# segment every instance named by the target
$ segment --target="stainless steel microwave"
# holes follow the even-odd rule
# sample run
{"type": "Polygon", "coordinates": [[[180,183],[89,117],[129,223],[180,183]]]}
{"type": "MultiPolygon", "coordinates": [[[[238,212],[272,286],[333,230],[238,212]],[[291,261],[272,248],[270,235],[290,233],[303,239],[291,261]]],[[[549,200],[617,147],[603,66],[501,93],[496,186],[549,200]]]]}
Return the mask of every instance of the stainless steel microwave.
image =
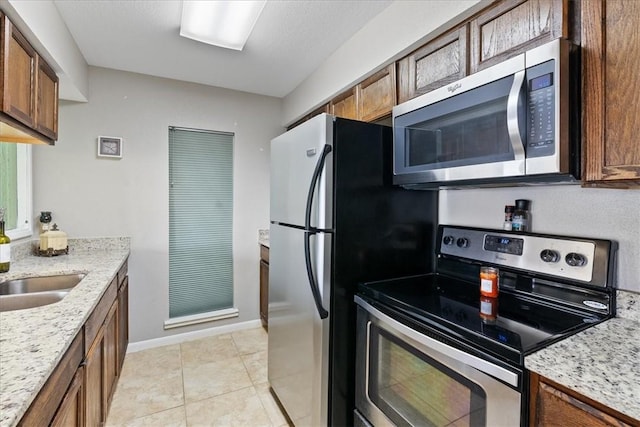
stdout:
{"type": "Polygon", "coordinates": [[[476,184],[501,185],[512,182],[526,182],[575,181],[579,176],[579,151],[576,132],[579,128],[579,109],[572,100],[578,100],[579,74],[571,76],[573,57],[570,53],[572,46],[568,40],[557,39],[498,64],[399,105],[393,108],[394,146],[394,184],[415,188],[476,184]]]}

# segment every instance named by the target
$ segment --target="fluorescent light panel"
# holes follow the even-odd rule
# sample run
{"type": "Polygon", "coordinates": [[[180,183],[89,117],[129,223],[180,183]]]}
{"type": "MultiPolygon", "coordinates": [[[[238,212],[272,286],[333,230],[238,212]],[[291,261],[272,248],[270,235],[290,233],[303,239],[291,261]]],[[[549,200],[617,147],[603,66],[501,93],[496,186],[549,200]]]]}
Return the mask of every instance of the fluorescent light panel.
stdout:
{"type": "Polygon", "coordinates": [[[183,0],[180,35],[195,40],[205,43],[235,50],[242,50],[256,22],[266,3],[266,0],[250,1],[237,0],[230,1],[183,0]]]}

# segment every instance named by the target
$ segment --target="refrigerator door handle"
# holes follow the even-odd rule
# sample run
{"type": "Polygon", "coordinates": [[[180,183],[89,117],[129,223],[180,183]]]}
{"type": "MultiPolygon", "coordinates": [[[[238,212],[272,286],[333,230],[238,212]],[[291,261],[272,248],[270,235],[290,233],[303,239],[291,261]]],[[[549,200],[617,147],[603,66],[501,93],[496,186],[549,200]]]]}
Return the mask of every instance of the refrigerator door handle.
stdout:
{"type": "Polygon", "coordinates": [[[308,192],[307,199],[305,215],[305,230],[308,231],[318,231],[311,226],[311,222],[312,206],[316,183],[317,183],[319,179],[324,166],[327,155],[332,151],[332,146],[325,144],[320,157],[318,160],[311,179],[310,187],[308,192]]]}
{"type": "Polygon", "coordinates": [[[310,236],[317,233],[314,231],[310,231],[308,230],[304,232],[305,236],[304,246],[305,256],[306,269],[311,290],[318,313],[321,319],[326,319],[328,316],[328,312],[323,306],[318,284],[317,283],[314,276],[311,262],[310,245],[310,236]]]}
{"type": "Polygon", "coordinates": [[[323,306],[318,284],[313,273],[310,249],[310,239],[311,235],[316,234],[319,230],[311,226],[311,219],[313,198],[316,184],[319,179],[323,169],[327,155],[332,151],[332,146],[325,144],[320,157],[317,163],[312,176],[309,191],[307,196],[307,200],[305,216],[305,238],[304,245],[306,269],[311,290],[318,313],[321,319],[326,319],[328,316],[328,312],[323,306]]]}

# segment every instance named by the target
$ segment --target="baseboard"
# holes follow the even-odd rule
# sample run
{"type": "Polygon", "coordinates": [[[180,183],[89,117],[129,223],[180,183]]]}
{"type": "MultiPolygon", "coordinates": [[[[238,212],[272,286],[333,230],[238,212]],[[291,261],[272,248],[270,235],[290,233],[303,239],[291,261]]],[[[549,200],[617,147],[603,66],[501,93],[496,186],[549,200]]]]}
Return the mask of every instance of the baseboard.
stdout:
{"type": "Polygon", "coordinates": [[[128,344],[127,353],[132,353],[148,349],[169,345],[178,344],[184,342],[206,337],[213,336],[236,331],[256,328],[261,326],[261,321],[257,319],[248,321],[215,327],[163,337],[131,343],[128,344]]]}

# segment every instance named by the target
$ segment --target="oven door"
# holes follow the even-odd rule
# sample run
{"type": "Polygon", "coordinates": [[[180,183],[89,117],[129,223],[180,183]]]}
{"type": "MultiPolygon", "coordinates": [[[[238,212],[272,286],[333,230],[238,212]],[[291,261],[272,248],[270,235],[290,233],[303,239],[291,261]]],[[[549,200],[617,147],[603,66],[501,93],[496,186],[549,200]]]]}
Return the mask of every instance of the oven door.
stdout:
{"type": "Polygon", "coordinates": [[[357,329],[356,399],[356,420],[361,416],[374,426],[519,426],[521,422],[521,394],[518,390],[521,381],[518,373],[491,363],[429,337],[389,317],[360,298],[356,297],[358,306],[357,329]]]}

